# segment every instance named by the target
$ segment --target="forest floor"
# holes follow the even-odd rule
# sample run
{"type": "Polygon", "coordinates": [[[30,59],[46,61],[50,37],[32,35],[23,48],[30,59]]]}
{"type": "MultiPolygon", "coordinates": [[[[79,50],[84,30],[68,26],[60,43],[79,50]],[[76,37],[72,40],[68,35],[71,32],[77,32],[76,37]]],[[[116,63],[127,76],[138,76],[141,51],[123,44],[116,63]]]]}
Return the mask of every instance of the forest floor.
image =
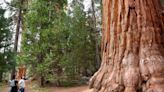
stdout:
{"type": "MultiPolygon", "coordinates": [[[[87,85],[74,87],[50,87],[42,88],[38,88],[33,85],[33,86],[29,83],[25,83],[27,84],[26,87],[25,92],[91,92],[93,91],[89,89],[87,85]]],[[[9,87],[5,85],[0,87],[0,92],[9,92],[9,87]]]]}

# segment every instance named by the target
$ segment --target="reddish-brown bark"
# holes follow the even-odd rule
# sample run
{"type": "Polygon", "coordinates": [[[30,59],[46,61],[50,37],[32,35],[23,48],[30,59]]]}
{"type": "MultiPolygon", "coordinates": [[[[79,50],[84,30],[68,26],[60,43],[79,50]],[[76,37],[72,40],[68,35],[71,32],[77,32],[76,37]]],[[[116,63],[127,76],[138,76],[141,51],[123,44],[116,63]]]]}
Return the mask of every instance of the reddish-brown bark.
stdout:
{"type": "Polygon", "coordinates": [[[164,92],[164,58],[163,54],[164,48],[164,38],[163,34],[164,32],[164,22],[162,19],[162,8],[160,4],[160,0],[103,0],[103,22],[102,53],[102,63],[100,68],[93,76],[90,81],[90,87],[94,89],[94,92],[164,92]]]}
{"type": "Polygon", "coordinates": [[[18,69],[17,76],[16,74],[18,80],[19,79],[20,79],[26,76],[26,69],[25,65],[21,65],[18,69]]]}

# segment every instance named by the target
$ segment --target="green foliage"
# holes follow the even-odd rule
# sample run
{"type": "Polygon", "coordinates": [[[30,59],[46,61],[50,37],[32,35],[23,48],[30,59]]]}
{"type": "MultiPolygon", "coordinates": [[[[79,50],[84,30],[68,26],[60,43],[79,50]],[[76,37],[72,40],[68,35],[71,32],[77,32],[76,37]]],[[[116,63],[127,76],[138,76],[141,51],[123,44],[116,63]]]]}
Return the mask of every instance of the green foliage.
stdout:
{"type": "MultiPolygon", "coordinates": [[[[65,44],[63,47],[65,52],[62,59],[60,63],[64,69],[64,70],[69,77],[73,78],[77,75],[80,75],[83,71],[84,73],[84,69],[94,70],[93,68],[95,67],[93,66],[94,60],[94,54],[95,56],[94,47],[94,43],[92,41],[92,35],[90,31],[90,27],[87,24],[87,19],[85,14],[82,9],[78,6],[76,6],[73,12],[73,17],[69,17],[70,19],[68,21],[69,25],[66,26],[68,31],[67,31],[66,35],[68,35],[67,39],[65,39],[66,41],[62,43],[66,43],[65,44]]],[[[66,22],[67,24],[67,21],[63,21],[66,22]]],[[[63,26],[58,26],[61,27],[63,26]]]]}
{"type": "MultiPolygon", "coordinates": [[[[74,6],[74,9],[71,15],[67,15],[64,9],[60,9],[59,11],[55,11],[53,5],[56,5],[57,1],[50,2],[46,0],[36,0],[31,2],[28,6],[29,11],[25,14],[24,18],[25,24],[24,22],[25,31],[23,31],[22,52],[23,53],[19,55],[18,60],[19,62],[27,64],[30,68],[32,73],[35,74],[42,76],[48,80],[59,80],[68,79],[72,80],[77,79],[82,75],[89,75],[89,71],[93,72],[95,69],[94,63],[95,59],[95,44],[93,40],[92,31],[91,33],[91,28],[88,24],[88,20],[85,14],[85,13],[81,7],[81,4],[74,6]]],[[[60,3],[67,3],[65,2],[57,2],[60,3]]],[[[56,0],[59,1],[63,1],[61,0],[56,0]]]]}
{"type": "Polygon", "coordinates": [[[13,55],[14,55],[12,51],[11,52],[12,39],[11,41],[12,37],[12,33],[9,29],[10,19],[8,19],[4,17],[5,9],[2,9],[0,6],[0,22],[1,20],[0,27],[0,70],[1,74],[3,72],[9,71],[7,70],[11,69],[12,65],[14,64],[12,60],[13,60],[13,55]]]}

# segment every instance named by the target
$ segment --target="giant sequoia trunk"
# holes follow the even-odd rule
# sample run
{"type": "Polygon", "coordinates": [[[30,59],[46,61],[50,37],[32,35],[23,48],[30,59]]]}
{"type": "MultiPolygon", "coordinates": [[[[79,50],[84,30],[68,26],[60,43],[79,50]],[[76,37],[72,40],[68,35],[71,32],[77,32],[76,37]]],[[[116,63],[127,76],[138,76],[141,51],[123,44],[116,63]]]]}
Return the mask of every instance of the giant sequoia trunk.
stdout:
{"type": "Polygon", "coordinates": [[[162,8],[159,0],[103,0],[103,22],[102,53],[102,63],[100,68],[93,76],[90,81],[90,87],[94,89],[94,92],[164,92],[164,53],[163,55],[164,47],[163,41],[164,35],[164,26],[162,18],[162,8]]]}

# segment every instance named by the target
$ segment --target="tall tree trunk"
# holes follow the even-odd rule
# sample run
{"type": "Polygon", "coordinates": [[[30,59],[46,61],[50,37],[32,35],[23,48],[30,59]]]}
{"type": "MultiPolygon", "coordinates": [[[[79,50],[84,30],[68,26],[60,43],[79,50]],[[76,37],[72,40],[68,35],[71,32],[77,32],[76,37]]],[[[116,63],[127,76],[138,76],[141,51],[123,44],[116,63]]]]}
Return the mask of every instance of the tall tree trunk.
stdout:
{"type": "Polygon", "coordinates": [[[96,50],[96,71],[100,66],[100,59],[101,61],[100,56],[99,44],[98,41],[100,39],[97,38],[99,34],[99,32],[96,28],[96,21],[95,8],[95,1],[93,0],[91,0],[92,14],[92,27],[94,35],[95,46],[96,50]]]}
{"type": "Polygon", "coordinates": [[[3,78],[3,72],[0,72],[0,82],[2,82],[3,78]]]}
{"type": "Polygon", "coordinates": [[[162,19],[162,8],[160,4],[160,0],[103,0],[103,22],[102,53],[103,51],[102,59],[102,63],[100,68],[93,76],[90,81],[90,87],[94,89],[94,92],[164,92],[164,53],[164,47],[162,36],[164,32],[164,22],[162,19]]]}
{"type": "MultiPolygon", "coordinates": [[[[16,30],[15,38],[14,47],[14,52],[17,56],[18,45],[20,32],[22,21],[22,10],[23,0],[21,0],[19,4],[20,4],[20,5],[18,13],[17,23],[16,30]]],[[[12,80],[12,76],[15,75],[16,71],[15,67],[17,66],[15,66],[16,62],[14,62],[14,65],[12,71],[11,78],[12,80]]]]}
{"type": "Polygon", "coordinates": [[[45,80],[44,76],[41,76],[40,79],[40,86],[43,87],[44,87],[45,81],[45,80]]]}

